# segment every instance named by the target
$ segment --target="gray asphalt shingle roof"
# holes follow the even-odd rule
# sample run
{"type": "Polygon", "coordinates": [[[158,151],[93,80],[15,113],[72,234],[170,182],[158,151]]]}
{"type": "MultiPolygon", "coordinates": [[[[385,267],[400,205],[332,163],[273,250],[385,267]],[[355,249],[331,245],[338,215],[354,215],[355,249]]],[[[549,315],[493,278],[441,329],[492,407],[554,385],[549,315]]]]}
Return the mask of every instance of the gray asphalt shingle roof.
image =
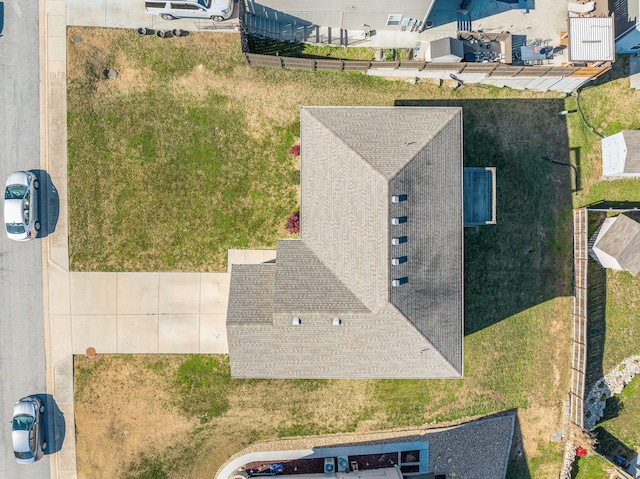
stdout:
{"type": "Polygon", "coordinates": [[[303,107],[301,113],[301,239],[278,241],[276,264],[240,268],[233,266],[228,315],[228,337],[232,374],[237,377],[461,377],[463,366],[463,271],[462,114],[460,108],[382,107],[303,107]],[[391,265],[392,257],[406,256],[408,261],[396,266],[391,265]],[[393,227],[391,219],[397,216],[407,216],[407,221],[393,227]],[[391,196],[407,194],[407,201],[393,204],[391,196]],[[392,237],[407,236],[406,242],[393,246],[392,237]],[[402,286],[392,287],[392,279],[409,278],[402,286]],[[301,317],[301,325],[292,325],[292,317],[301,317]],[[343,320],[339,326],[332,325],[334,316],[343,320]]]}
{"type": "Polygon", "coordinates": [[[624,173],[633,173],[640,174],[640,130],[624,130],[622,133],[627,151],[624,166],[624,173]]]}
{"type": "Polygon", "coordinates": [[[619,265],[624,269],[629,271],[634,276],[640,272],[640,224],[632,219],[624,215],[619,215],[615,220],[611,226],[602,237],[598,239],[595,245],[599,249],[617,260],[619,265]]]}
{"type": "Polygon", "coordinates": [[[461,60],[464,56],[464,45],[463,41],[450,37],[438,39],[430,42],[431,54],[431,58],[435,60],[441,57],[445,57],[451,55],[458,56],[461,60]]]}

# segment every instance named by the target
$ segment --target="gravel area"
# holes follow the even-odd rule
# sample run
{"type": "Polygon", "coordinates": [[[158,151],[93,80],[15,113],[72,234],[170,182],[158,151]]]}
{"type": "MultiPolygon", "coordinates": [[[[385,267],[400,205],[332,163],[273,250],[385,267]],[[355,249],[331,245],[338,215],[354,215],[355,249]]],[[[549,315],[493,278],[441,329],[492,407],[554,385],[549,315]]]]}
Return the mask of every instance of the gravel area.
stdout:
{"type": "Polygon", "coordinates": [[[616,394],[619,394],[640,370],[640,356],[633,356],[624,360],[617,366],[610,371],[600,380],[595,383],[586,395],[584,403],[584,410],[585,414],[584,425],[585,430],[592,430],[597,422],[602,417],[606,404],[606,400],[616,394]]]}
{"type": "MultiPolygon", "coordinates": [[[[334,435],[293,438],[257,443],[252,445],[230,458],[229,461],[248,453],[262,451],[275,451],[305,449],[316,449],[320,447],[328,447],[369,444],[380,444],[407,441],[429,441],[429,472],[444,474],[461,479],[504,479],[514,432],[515,416],[507,415],[482,419],[459,425],[445,428],[400,430],[377,433],[334,435]]],[[[224,465],[216,472],[216,479],[229,479],[217,477],[224,465]]]]}

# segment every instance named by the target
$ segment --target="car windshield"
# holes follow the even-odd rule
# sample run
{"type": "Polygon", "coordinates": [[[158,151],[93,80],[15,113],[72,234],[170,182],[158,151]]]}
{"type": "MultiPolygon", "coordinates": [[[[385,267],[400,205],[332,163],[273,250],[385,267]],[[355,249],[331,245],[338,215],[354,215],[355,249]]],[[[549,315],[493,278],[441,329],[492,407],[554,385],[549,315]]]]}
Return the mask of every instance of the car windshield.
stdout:
{"type": "Polygon", "coordinates": [[[211,0],[198,0],[198,3],[204,7],[208,9],[211,5],[211,0]]]}
{"type": "Polygon", "coordinates": [[[16,458],[21,459],[30,459],[34,456],[33,455],[31,451],[24,451],[22,452],[14,451],[14,454],[16,458]]]}
{"type": "Polygon", "coordinates": [[[5,190],[5,200],[10,199],[22,199],[26,193],[27,189],[25,185],[8,185],[5,190]]]}
{"type": "Polygon", "coordinates": [[[30,430],[32,425],[33,425],[34,419],[33,417],[25,414],[21,414],[13,417],[12,428],[14,430],[30,430]]]}
{"type": "Polygon", "coordinates": [[[20,223],[6,223],[6,229],[9,234],[20,234],[25,233],[25,229],[24,224],[20,223]]]}

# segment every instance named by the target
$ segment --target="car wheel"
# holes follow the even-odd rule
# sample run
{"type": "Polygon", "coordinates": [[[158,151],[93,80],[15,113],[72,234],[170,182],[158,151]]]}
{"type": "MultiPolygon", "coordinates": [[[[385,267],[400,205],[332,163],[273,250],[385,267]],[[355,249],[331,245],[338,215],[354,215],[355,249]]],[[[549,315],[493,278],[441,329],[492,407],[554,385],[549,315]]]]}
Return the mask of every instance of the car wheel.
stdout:
{"type": "Polygon", "coordinates": [[[34,224],[34,229],[37,231],[39,231],[41,227],[41,225],[39,221],[36,221],[34,224]]]}
{"type": "Polygon", "coordinates": [[[39,409],[39,412],[42,413],[45,411],[45,406],[43,405],[41,405],[39,409]]]}
{"type": "Polygon", "coordinates": [[[39,186],[39,182],[36,178],[33,183],[34,187],[34,189],[38,189],[40,185],[39,186]]]}
{"type": "Polygon", "coordinates": [[[163,20],[175,20],[175,17],[173,15],[169,14],[162,14],[160,15],[163,20]]]}
{"type": "Polygon", "coordinates": [[[43,452],[45,450],[46,450],[48,445],[47,442],[43,442],[42,447],[43,452]]]}
{"type": "Polygon", "coordinates": [[[211,19],[215,22],[220,22],[224,21],[224,17],[218,15],[216,16],[212,16],[211,19]]]}

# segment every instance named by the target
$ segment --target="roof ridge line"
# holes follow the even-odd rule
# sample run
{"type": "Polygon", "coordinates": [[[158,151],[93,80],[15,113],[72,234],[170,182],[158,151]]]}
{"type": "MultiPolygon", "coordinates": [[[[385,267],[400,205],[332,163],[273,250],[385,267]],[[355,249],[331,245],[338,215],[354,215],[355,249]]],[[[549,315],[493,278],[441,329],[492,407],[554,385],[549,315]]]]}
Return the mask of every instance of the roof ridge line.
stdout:
{"type": "MultiPolygon", "coordinates": [[[[325,108],[323,107],[301,107],[305,108],[309,115],[313,117],[315,121],[316,121],[324,126],[326,131],[330,133],[333,138],[335,138],[349,150],[351,151],[361,159],[376,173],[383,179],[388,182],[389,180],[385,175],[368,160],[365,158],[363,156],[341,137],[325,122],[317,116],[309,112],[315,108],[325,108]]],[[[332,107],[335,108],[345,108],[343,107],[332,107]]]]}
{"type": "Polygon", "coordinates": [[[430,347],[429,349],[433,352],[437,353],[438,356],[441,357],[444,362],[450,366],[452,370],[459,374],[461,376],[463,376],[463,369],[458,369],[442,352],[439,348],[435,346],[431,340],[411,321],[391,302],[387,302],[387,305],[394,309],[416,333],[427,342],[430,347]]]}
{"type": "MultiPolygon", "coordinates": [[[[396,171],[389,177],[389,182],[398,176],[397,175],[413,161],[424,149],[427,145],[433,141],[435,137],[441,133],[448,126],[458,114],[457,108],[456,111],[452,112],[452,116],[448,120],[442,124],[438,125],[438,128],[432,131],[430,136],[425,140],[415,154],[406,162],[402,165],[400,165],[396,171]]],[[[457,107],[443,107],[443,109],[450,109],[452,110],[457,107]]],[[[423,107],[413,107],[416,108],[425,108],[423,107]]]]}

